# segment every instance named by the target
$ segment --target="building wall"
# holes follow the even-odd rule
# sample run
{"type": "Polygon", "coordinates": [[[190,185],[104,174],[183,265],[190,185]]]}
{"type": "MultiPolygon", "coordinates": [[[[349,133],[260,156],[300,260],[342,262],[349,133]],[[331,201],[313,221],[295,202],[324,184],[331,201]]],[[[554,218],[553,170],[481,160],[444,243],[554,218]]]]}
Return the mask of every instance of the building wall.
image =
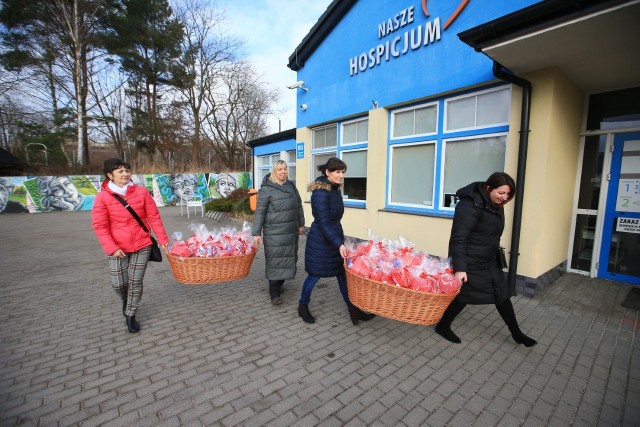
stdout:
{"type": "Polygon", "coordinates": [[[475,0],[468,3],[451,25],[445,28],[446,21],[452,17],[457,5],[449,1],[424,2],[429,14],[425,14],[420,0],[397,3],[386,0],[357,1],[307,60],[296,76],[305,82],[308,91],[297,90],[297,105],[306,104],[309,109],[297,112],[297,129],[367,112],[373,99],[381,106],[402,103],[419,97],[440,94],[492,80],[492,62],[487,56],[477,53],[458,38],[457,33],[538,2],[538,0],[519,0],[503,1],[475,0]],[[377,49],[381,49],[381,59],[354,73],[351,65],[353,60],[364,56],[369,64],[369,57],[377,58],[377,49]],[[412,38],[421,40],[419,47],[404,49],[405,43],[412,38]],[[379,28],[390,21],[394,29],[382,35],[379,28]],[[425,37],[426,28],[431,29],[433,37],[425,37]],[[397,56],[390,53],[395,47],[400,52],[397,56]],[[412,22],[407,22],[411,12],[412,22]],[[435,38],[436,27],[439,31],[435,38]]]}
{"type": "MultiPolygon", "coordinates": [[[[306,103],[309,110],[299,112],[296,142],[305,144],[305,158],[297,160],[298,188],[303,199],[307,227],[313,221],[307,188],[310,176],[312,129],[318,125],[340,121],[362,114],[368,115],[367,182],[366,207],[346,207],[342,223],[347,235],[363,239],[371,234],[392,239],[402,236],[415,243],[417,248],[435,255],[447,255],[453,212],[402,213],[385,210],[389,169],[390,113],[394,108],[447,95],[452,96],[472,90],[506,83],[496,79],[492,72],[492,61],[466,46],[455,36],[457,32],[506,13],[505,8],[519,9],[532,2],[524,1],[509,4],[479,1],[472,2],[448,31],[443,30],[439,41],[351,76],[345,68],[348,57],[386,40],[368,34],[396,8],[386,3],[377,8],[359,1],[316,51],[298,73],[298,80],[304,80],[310,88],[308,92],[298,91],[298,104],[306,103]],[[377,101],[380,108],[372,108],[372,100],[377,101]]],[[[517,276],[533,282],[560,269],[567,258],[580,139],[585,96],[559,69],[549,68],[523,76],[533,84],[525,190],[521,230],[517,276]]],[[[504,170],[517,179],[521,118],[522,88],[512,85],[505,165],[504,170]]],[[[505,207],[506,222],[501,243],[510,252],[512,234],[514,202],[505,207]]],[[[434,5],[429,18],[419,10],[419,2],[415,2],[415,26],[447,15],[447,11],[434,5]]]]}
{"type": "Polygon", "coordinates": [[[524,76],[533,83],[529,145],[528,144],[526,180],[525,188],[518,274],[534,278],[538,277],[567,260],[571,221],[573,210],[573,199],[579,153],[581,127],[585,96],[559,69],[550,68],[524,76]]]}

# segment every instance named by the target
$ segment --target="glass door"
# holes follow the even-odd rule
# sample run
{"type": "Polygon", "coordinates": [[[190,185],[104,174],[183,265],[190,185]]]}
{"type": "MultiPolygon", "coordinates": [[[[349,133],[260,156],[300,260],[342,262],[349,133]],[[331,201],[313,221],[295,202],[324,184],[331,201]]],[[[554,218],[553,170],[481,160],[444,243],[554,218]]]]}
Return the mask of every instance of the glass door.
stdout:
{"type": "Polygon", "coordinates": [[[605,213],[603,224],[602,239],[598,267],[598,277],[640,285],[640,133],[615,134],[611,165],[605,213]]]}
{"type": "Polygon", "coordinates": [[[573,224],[573,240],[569,257],[569,271],[589,273],[595,268],[597,255],[593,255],[598,246],[596,238],[603,168],[605,163],[607,152],[607,135],[591,135],[585,137],[583,145],[581,165],[578,185],[577,204],[573,224]]]}

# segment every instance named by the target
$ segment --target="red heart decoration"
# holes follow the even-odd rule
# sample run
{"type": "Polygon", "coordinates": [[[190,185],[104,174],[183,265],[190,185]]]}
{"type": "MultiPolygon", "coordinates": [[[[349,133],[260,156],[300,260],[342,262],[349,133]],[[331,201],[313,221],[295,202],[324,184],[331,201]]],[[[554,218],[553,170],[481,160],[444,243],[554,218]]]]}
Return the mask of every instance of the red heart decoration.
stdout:
{"type": "MultiPolygon", "coordinates": [[[[466,7],[471,0],[461,0],[461,1],[455,10],[449,18],[445,22],[444,27],[445,31],[455,20],[466,7]]],[[[429,17],[430,15],[427,8],[427,0],[422,0],[422,9],[426,17],[429,17]]]]}

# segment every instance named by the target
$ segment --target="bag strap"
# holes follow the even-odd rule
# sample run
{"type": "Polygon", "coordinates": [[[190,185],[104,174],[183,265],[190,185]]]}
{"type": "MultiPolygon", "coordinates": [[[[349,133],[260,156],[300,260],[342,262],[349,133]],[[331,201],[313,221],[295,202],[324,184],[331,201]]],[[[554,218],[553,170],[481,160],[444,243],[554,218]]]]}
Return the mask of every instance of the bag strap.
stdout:
{"type": "Polygon", "coordinates": [[[147,234],[151,233],[149,231],[135,211],[121,196],[112,193],[113,196],[126,208],[147,234]]]}

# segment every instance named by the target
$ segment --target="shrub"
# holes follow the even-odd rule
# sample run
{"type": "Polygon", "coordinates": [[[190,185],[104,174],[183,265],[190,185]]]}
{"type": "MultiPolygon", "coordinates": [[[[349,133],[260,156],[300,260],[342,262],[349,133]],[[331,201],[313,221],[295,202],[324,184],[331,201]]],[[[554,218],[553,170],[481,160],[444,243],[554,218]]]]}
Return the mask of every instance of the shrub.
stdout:
{"type": "Polygon", "coordinates": [[[249,197],[249,189],[237,189],[224,198],[213,199],[205,204],[205,210],[210,211],[225,212],[235,214],[233,216],[245,218],[253,213],[250,208],[249,197]]]}

